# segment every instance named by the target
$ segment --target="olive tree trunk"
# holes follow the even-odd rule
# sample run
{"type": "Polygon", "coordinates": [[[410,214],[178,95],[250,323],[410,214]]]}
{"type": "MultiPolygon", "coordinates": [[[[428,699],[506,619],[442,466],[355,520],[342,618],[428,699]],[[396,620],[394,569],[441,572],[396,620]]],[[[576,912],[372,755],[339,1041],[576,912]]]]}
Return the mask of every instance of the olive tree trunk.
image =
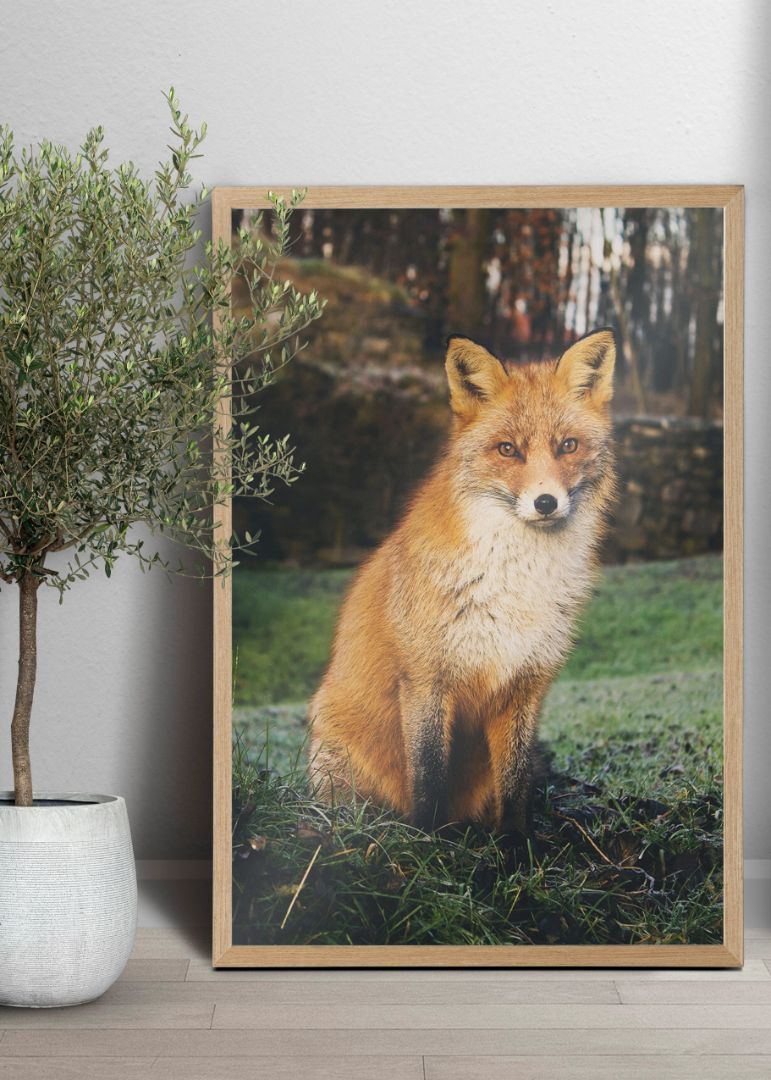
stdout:
{"type": "Polygon", "coordinates": [[[33,793],[29,746],[29,732],[37,665],[37,596],[41,578],[27,572],[19,582],[19,652],[17,686],[11,729],[12,755],[15,795],[15,803],[19,806],[33,806],[33,793]]]}

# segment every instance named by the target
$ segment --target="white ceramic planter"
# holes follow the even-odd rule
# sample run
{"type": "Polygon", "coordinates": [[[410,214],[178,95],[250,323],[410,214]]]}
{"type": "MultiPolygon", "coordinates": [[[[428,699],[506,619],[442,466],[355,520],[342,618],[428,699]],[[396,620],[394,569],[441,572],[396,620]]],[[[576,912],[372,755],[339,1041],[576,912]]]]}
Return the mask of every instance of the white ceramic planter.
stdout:
{"type": "Polygon", "coordinates": [[[135,867],[125,800],[115,796],[35,793],[35,799],[45,803],[29,808],[14,807],[10,792],[0,792],[0,1005],[47,1007],[79,1004],[100,996],[121,974],[131,950],[136,928],[137,896],[135,867]]]}

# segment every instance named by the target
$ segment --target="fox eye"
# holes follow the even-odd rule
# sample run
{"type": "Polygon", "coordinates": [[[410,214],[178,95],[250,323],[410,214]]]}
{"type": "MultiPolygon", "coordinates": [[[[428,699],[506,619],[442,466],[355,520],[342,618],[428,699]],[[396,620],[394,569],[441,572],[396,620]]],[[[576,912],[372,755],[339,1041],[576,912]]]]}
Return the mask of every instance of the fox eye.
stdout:
{"type": "Polygon", "coordinates": [[[565,454],[572,454],[578,449],[578,440],[573,437],[565,438],[560,445],[559,452],[565,454]]]}
{"type": "Polygon", "coordinates": [[[510,442],[505,441],[498,444],[498,450],[501,455],[505,457],[522,457],[514,444],[510,442]]]}

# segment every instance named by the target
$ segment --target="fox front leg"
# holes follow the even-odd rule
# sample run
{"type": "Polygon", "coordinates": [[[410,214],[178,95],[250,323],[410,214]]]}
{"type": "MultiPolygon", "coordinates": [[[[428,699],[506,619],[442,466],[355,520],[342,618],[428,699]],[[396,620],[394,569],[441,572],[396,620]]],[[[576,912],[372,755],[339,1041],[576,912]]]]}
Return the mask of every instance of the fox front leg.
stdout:
{"type": "Polygon", "coordinates": [[[400,704],[411,791],[411,821],[418,828],[428,832],[447,823],[449,810],[448,786],[449,782],[449,712],[446,702],[436,693],[420,694],[411,687],[402,686],[400,690],[400,704]]]}
{"type": "Polygon", "coordinates": [[[493,800],[495,825],[501,832],[514,836],[527,836],[533,831],[530,811],[538,711],[548,684],[548,679],[534,678],[519,686],[508,707],[494,718],[487,731],[494,787],[493,800]]]}

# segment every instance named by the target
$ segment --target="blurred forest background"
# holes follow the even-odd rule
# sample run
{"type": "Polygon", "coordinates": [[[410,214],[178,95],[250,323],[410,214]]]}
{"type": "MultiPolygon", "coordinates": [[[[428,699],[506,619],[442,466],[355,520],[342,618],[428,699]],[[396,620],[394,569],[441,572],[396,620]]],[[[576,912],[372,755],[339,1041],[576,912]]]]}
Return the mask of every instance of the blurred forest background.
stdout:
{"type": "MultiPolygon", "coordinates": [[[[275,436],[289,432],[307,472],[295,489],[275,492],[273,507],[235,506],[236,528],[261,533],[260,558],[307,564],[353,565],[388,533],[411,491],[431,466],[450,423],[443,363],[445,338],[451,333],[467,334],[512,364],[559,355],[574,339],[602,325],[614,326],[619,344],[614,412],[623,492],[605,554],[606,561],[673,557],[718,551],[722,548],[723,223],[720,209],[658,208],[572,209],[508,209],[298,210],[292,221],[292,256],[278,270],[302,289],[314,288],[327,299],[327,310],[308,335],[307,348],[261,396],[258,423],[275,436]]],[[[235,212],[233,227],[267,227],[268,217],[253,225],[250,211],[235,212]]],[[[243,290],[235,289],[235,306],[244,302],[243,290]]]]}
{"type": "MultiPolygon", "coordinates": [[[[503,358],[525,361],[559,354],[572,341],[600,325],[614,325],[624,346],[618,369],[617,411],[719,417],[722,411],[722,210],[676,208],[589,208],[572,210],[543,209],[308,210],[296,214],[292,241],[298,259],[321,259],[336,267],[354,267],[403,289],[403,300],[422,316],[426,351],[440,350],[449,333],[468,333],[503,358]]],[[[242,211],[236,222],[249,220],[242,211]]]]}

